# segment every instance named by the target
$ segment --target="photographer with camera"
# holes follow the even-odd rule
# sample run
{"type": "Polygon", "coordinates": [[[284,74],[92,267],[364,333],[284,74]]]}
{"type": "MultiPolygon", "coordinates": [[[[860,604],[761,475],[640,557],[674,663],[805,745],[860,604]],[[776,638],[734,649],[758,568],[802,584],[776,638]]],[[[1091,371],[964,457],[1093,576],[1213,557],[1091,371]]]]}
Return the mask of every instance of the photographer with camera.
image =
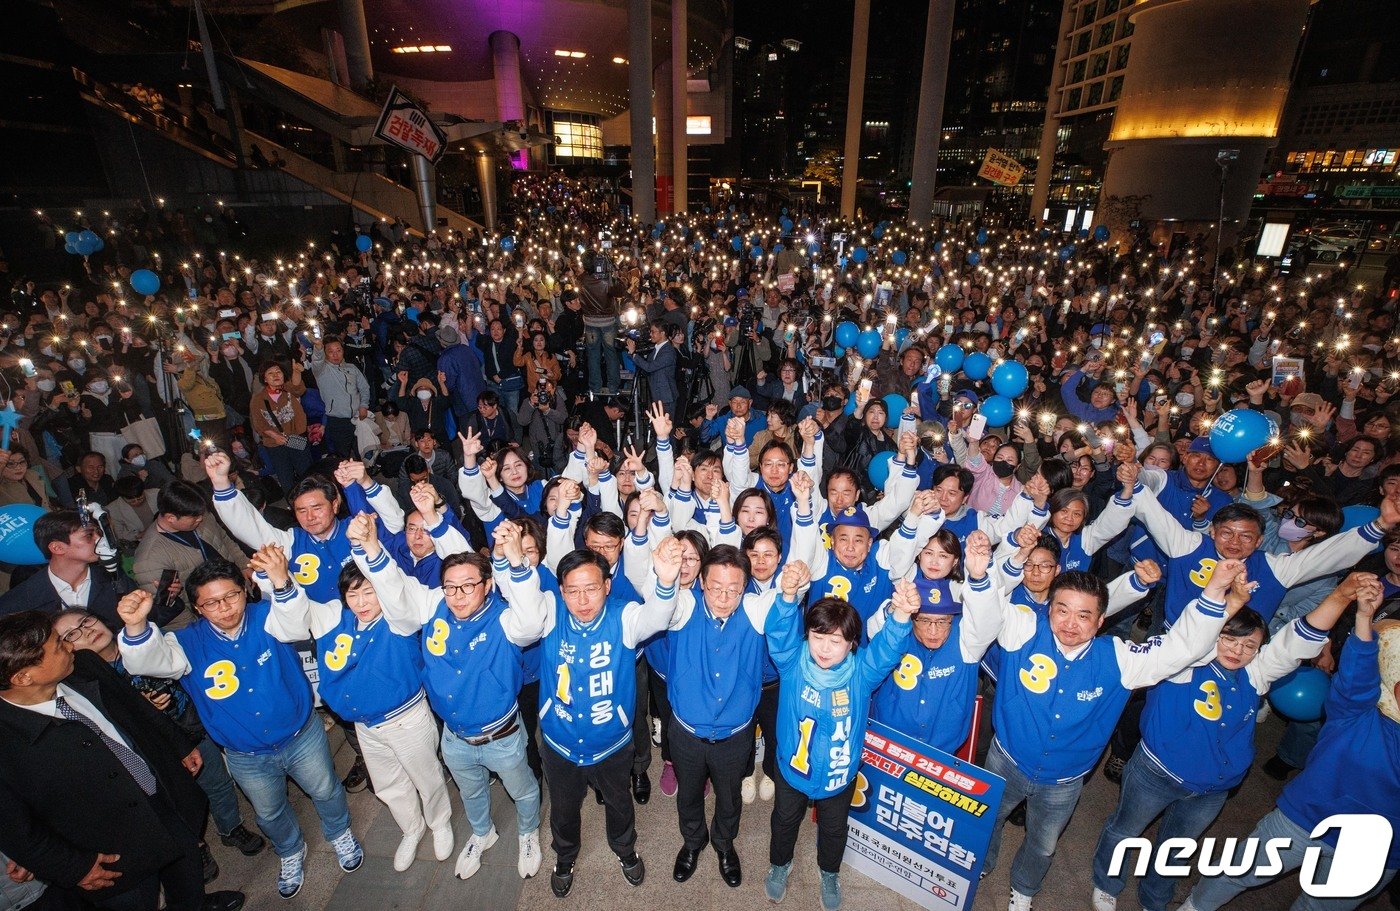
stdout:
{"type": "Polygon", "coordinates": [[[739,295],[736,300],[737,322],[727,331],[725,343],[730,353],[732,381],[737,386],[758,386],[758,372],[764,371],[773,354],[773,348],[762,321],[762,307],[751,303],[744,289],[740,289],[739,295]]]}
{"type": "Polygon", "coordinates": [[[578,292],[582,305],[589,391],[612,395],[620,388],[619,359],[616,344],[620,322],[620,300],[626,295],[623,287],[614,280],[612,265],[604,255],[595,252],[585,259],[585,272],[578,284],[578,292]]]}
{"type": "Polygon", "coordinates": [[[679,394],[676,378],[677,352],[668,339],[668,324],[661,319],[651,320],[648,329],[650,343],[649,350],[639,350],[637,340],[629,337],[626,342],[628,352],[633,358],[637,379],[645,378],[650,388],[649,400],[662,403],[666,413],[674,413],[679,394]]]}
{"type": "Polygon", "coordinates": [[[559,446],[559,441],[564,438],[564,427],[568,417],[566,397],[554,381],[541,374],[537,381],[534,393],[521,401],[517,417],[537,467],[541,470],[551,474],[562,470],[570,448],[559,446]]]}

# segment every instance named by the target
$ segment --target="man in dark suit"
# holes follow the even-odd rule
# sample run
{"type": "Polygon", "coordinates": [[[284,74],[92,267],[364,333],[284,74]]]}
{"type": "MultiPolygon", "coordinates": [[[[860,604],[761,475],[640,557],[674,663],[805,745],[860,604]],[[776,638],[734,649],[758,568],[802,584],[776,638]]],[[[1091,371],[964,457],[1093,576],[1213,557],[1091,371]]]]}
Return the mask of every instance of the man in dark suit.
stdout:
{"type": "Polygon", "coordinates": [[[674,414],[679,394],[676,377],[677,351],[668,341],[669,327],[663,320],[653,320],[649,325],[649,336],[653,346],[650,352],[640,354],[636,352],[636,341],[629,338],[627,342],[628,352],[632,355],[638,376],[645,376],[649,385],[649,401],[661,401],[667,414],[674,414]]]}
{"type": "MultiPolygon", "coordinates": [[[[96,615],[112,630],[120,630],[123,626],[115,607],[120,597],[134,589],[136,584],[125,574],[109,571],[100,565],[97,550],[102,533],[96,523],[84,523],[81,514],[72,510],[56,510],[40,517],[34,524],[35,541],[41,552],[50,559],[47,565],[0,598],[0,617],[34,609],[52,616],[70,607],[81,607],[96,615]]],[[[174,613],[183,607],[177,599],[174,613]]]]}
{"type": "Polygon", "coordinates": [[[59,638],[48,615],[31,610],[0,618],[0,849],[24,871],[57,888],[82,890],[85,900],[110,911],[157,911],[163,889],[167,911],[238,911],[245,897],[237,892],[204,893],[198,834],[205,822],[208,804],[193,778],[203,764],[200,756],[178,729],[91,651],[78,652],[59,638]]]}

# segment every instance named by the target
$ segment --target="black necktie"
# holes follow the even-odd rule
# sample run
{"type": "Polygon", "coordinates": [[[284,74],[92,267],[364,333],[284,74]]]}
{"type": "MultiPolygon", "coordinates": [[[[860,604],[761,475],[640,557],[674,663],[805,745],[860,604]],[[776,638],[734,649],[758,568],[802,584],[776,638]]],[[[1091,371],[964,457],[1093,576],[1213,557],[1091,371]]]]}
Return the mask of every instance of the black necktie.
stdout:
{"type": "Polygon", "coordinates": [[[55,702],[60,715],[69,720],[80,722],[100,737],[101,741],[112,751],[142,789],[149,796],[153,796],[157,789],[156,779],[145,761],[122,742],[111,737],[92,719],[71,707],[63,696],[59,696],[55,702]]]}

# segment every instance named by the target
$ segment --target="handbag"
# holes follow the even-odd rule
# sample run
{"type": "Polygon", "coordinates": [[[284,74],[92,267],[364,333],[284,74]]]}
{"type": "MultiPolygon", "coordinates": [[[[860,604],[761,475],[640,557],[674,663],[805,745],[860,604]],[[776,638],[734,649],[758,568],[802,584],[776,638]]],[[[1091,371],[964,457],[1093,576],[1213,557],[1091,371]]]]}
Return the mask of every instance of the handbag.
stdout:
{"type": "Polygon", "coordinates": [[[283,434],[285,439],[284,445],[290,449],[300,451],[305,450],[310,446],[306,436],[286,433],[280,421],[274,411],[268,407],[265,400],[264,410],[278,432],[283,434]]]}
{"type": "Polygon", "coordinates": [[[145,417],[127,424],[121,431],[121,436],[130,444],[139,445],[149,458],[160,458],[166,454],[166,447],[164,438],[157,419],[153,417],[145,417]]]}

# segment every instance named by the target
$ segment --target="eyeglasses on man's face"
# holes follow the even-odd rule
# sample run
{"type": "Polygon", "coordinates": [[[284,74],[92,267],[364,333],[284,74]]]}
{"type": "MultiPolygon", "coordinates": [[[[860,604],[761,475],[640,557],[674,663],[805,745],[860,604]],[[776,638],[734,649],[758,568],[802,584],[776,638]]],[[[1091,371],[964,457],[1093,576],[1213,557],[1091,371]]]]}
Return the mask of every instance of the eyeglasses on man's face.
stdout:
{"type": "Polygon", "coordinates": [[[215,610],[221,607],[233,607],[246,598],[245,592],[241,589],[234,589],[219,597],[212,598],[201,601],[196,604],[197,609],[203,612],[215,610]]]}
{"type": "Polygon", "coordinates": [[[475,580],[470,580],[457,584],[450,584],[444,583],[442,589],[445,595],[451,597],[468,596],[480,586],[484,584],[485,579],[479,579],[475,580]]]}

